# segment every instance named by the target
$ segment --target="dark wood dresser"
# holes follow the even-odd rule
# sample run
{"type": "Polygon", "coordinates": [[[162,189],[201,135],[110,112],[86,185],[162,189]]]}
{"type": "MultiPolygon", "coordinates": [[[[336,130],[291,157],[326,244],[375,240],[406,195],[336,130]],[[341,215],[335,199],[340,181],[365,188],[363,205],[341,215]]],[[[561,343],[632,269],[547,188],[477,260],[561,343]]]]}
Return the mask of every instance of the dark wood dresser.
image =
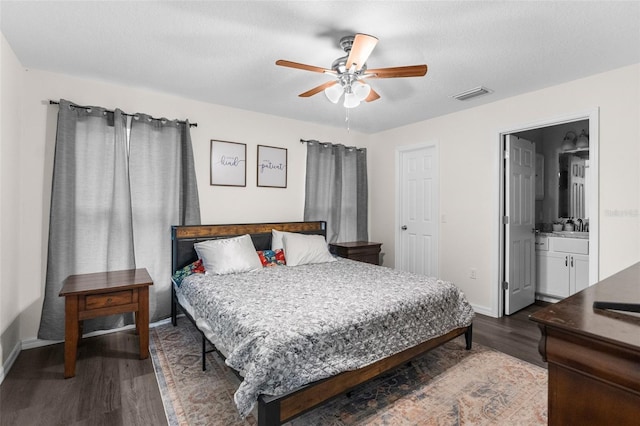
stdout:
{"type": "Polygon", "coordinates": [[[341,257],[372,264],[379,265],[380,259],[381,243],[361,241],[352,242],[334,243],[329,244],[329,249],[331,253],[341,257]]]}
{"type": "Polygon", "coordinates": [[[640,424],[640,314],[593,308],[593,301],[632,303],[640,303],[640,262],[558,303],[548,306],[533,314],[530,319],[538,323],[542,333],[538,351],[548,363],[549,378],[548,391],[548,407],[549,425],[623,425],[640,424]]]}

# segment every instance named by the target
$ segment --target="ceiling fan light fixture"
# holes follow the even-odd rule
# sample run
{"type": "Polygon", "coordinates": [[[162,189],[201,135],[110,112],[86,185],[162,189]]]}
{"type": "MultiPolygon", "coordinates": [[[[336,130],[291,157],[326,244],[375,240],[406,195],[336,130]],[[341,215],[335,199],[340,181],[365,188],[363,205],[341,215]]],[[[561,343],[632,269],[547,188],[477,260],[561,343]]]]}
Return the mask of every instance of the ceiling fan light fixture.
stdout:
{"type": "Polygon", "coordinates": [[[360,101],[356,95],[355,93],[345,93],[344,106],[346,108],[353,108],[357,107],[360,103],[360,101]]]}
{"type": "Polygon", "coordinates": [[[325,94],[330,101],[334,104],[338,102],[343,92],[343,90],[342,86],[338,84],[335,84],[324,90],[325,94]]]}
{"type": "Polygon", "coordinates": [[[369,95],[371,91],[371,86],[365,83],[359,83],[354,86],[353,91],[359,101],[362,101],[366,99],[369,95]]]}

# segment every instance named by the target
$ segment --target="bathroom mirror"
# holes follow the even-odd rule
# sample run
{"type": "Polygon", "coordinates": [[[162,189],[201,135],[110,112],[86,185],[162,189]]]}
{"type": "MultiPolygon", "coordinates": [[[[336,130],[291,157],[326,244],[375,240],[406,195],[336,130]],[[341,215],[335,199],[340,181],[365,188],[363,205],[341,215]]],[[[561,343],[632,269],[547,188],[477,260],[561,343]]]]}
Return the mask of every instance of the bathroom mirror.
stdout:
{"type": "Polygon", "coordinates": [[[589,152],[587,148],[584,150],[576,150],[560,153],[558,159],[559,163],[558,184],[558,217],[567,218],[571,217],[576,218],[588,218],[587,202],[586,198],[587,190],[589,183],[589,152]]]}

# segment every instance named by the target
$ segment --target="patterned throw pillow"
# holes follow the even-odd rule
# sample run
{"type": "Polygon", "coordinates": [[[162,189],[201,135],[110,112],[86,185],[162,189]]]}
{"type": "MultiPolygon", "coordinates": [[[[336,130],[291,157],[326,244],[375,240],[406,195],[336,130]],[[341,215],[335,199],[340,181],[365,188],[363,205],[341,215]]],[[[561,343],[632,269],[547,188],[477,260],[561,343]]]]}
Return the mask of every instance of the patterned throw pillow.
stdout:
{"type": "Polygon", "coordinates": [[[179,288],[183,279],[192,274],[197,273],[205,273],[205,269],[201,260],[199,259],[194,262],[188,265],[177,271],[172,275],[172,280],[179,288]]]}
{"type": "Polygon", "coordinates": [[[278,249],[274,250],[269,250],[257,251],[259,257],[263,267],[269,267],[282,265],[286,265],[285,255],[283,249],[278,249]]]}

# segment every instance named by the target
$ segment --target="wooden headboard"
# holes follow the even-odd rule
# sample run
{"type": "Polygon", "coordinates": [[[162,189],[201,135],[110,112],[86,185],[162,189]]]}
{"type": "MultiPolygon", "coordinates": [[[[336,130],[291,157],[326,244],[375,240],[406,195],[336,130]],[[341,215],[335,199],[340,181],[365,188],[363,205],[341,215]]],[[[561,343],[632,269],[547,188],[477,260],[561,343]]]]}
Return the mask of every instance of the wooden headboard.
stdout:
{"type": "Polygon", "coordinates": [[[201,225],[172,226],[172,273],[198,259],[193,245],[197,242],[214,239],[227,238],[246,234],[250,235],[257,250],[271,249],[271,233],[273,229],[281,231],[308,234],[323,235],[326,239],[326,221],[313,221],[311,222],[291,222],[269,223],[239,224],[201,225]]]}

